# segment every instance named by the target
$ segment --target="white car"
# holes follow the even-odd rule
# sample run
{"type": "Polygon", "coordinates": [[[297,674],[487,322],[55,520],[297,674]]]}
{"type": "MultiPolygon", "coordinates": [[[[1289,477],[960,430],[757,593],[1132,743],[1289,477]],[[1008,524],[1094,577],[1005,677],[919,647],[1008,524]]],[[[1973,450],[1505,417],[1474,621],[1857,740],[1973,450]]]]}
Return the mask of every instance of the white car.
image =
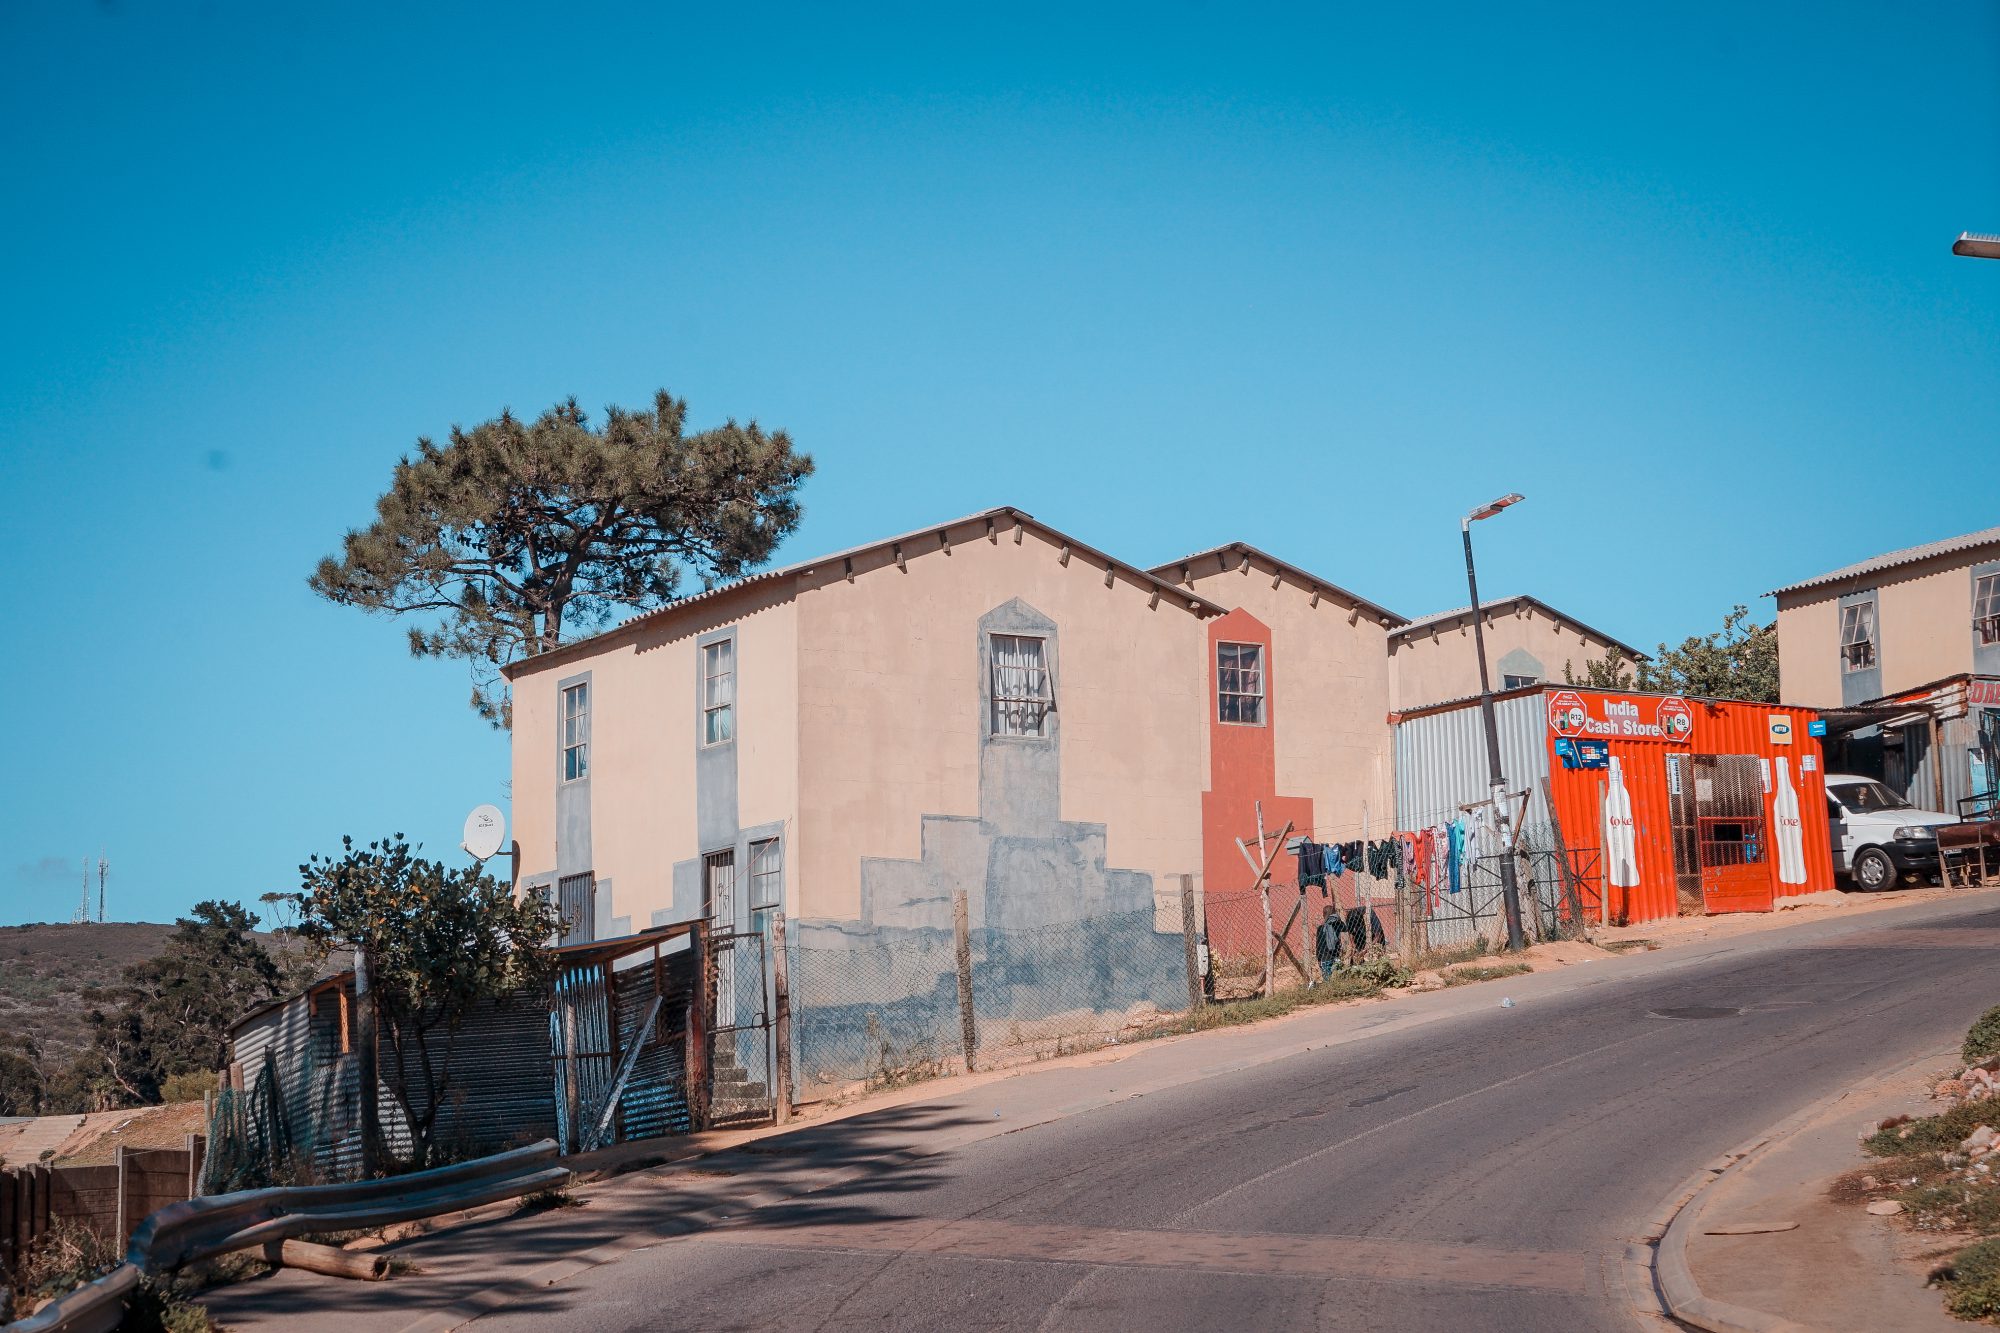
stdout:
{"type": "Polygon", "coordinates": [[[1913,883],[1939,875],[1938,827],[1960,822],[1953,816],[1912,806],[1877,779],[1830,772],[1825,782],[1835,872],[1846,874],[1855,888],[1868,891],[1889,887],[1900,881],[1913,883]]]}

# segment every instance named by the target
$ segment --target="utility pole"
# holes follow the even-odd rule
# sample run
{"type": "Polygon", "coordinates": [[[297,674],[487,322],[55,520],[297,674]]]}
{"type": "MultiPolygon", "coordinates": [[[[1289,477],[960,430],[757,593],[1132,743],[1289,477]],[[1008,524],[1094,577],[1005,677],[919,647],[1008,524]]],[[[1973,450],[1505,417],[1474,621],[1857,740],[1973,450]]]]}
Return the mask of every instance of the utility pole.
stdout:
{"type": "MultiPolygon", "coordinates": [[[[1515,492],[1472,511],[1460,521],[1480,678],[1480,700],[1488,760],[1491,795],[1494,810],[1505,815],[1505,789],[1495,711],[1483,638],[1483,610],[1477,589],[1470,523],[1492,516],[1525,497],[1515,492]]],[[[1509,951],[1520,952],[1526,945],[1514,858],[1511,847],[1502,854],[1500,870],[1503,903],[1509,951]]]]}

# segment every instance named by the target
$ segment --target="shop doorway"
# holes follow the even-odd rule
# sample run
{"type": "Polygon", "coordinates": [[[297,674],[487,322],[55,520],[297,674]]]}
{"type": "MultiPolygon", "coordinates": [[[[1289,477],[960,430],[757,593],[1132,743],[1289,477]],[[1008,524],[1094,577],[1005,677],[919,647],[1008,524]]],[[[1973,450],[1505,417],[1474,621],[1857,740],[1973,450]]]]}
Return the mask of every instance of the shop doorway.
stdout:
{"type": "Polygon", "coordinates": [[[1764,807],[1763,763],[1755,756],[1725,755],[1692,755],[1696,847],[1703,910],[1709,914],[1736,912],[1768,912],[1774,910],[1774,888],[1764,807]]]}

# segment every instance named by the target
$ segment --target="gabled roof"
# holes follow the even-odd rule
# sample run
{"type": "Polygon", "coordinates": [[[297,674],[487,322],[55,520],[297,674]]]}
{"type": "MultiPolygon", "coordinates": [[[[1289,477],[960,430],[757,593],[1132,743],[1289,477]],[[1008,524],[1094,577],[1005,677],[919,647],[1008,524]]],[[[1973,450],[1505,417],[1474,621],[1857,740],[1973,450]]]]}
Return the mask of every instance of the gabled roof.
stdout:
{"type": "Polygon", "coordinates": [[[565,660],[616,635],[681,614],[691,607],[726,599],[747,589],[812,573],[829,566],[840,567],[858,559],[896,548],[905,558],[948,548],[954,531],[983,525],[988,532],[1023,528],[1037,532],[1072,556],[1081,557],[1110,573],[1122,573],[1198,617],[1220,616],[1229,609],[1076,539],[1011,506],[1001,506],[807,560],[760,571],[675,600],[632,617],[593,636],[562,645],[545,653],[511,662],[501,670],[508,679],[553,661],[565,660]]]}
{"type": "Polygon", "coordinates": [[[1320,594],[1331,595],[1363,609],[1393,626],[1408,623],[1407,618],[1328,580],[1287,562],[1247,543],[1238,541],[1211,548],[1153,567],[1150,574],[1176,582],[1186,569],[1198,562],[1212,559],[1235,564],[1245,558],[1264,563],[1320,594]]]}
{"type": "MultiPolygon", "coordinates": [[[[1510,612],[1524,605],[1531,606],[1557,622],[1616,648],[1629,660],[1636,662],[1650,660],[1647,655],[1634,647],[1564,613],[1537,598],[1525,595],[1489,600],[1481,604],[1488,613],[1510,612]]],[[[1471,608],[1467,606],[1422,616],[1391,632],[1391,638],[1407,637],[1425,630],[1467,618],[1471,608]]]]}
{"type": "Polygon", "coordinates": [[[1879,572],[1938,556],[1953,554],[1989,545],[2000,546],[2000,527],[1994,527],[1956,537],[1890,552],[1801,581],[1774,589],[1765,595],[1773,596],[1839,582],[1847,579],[1879,572]]]}

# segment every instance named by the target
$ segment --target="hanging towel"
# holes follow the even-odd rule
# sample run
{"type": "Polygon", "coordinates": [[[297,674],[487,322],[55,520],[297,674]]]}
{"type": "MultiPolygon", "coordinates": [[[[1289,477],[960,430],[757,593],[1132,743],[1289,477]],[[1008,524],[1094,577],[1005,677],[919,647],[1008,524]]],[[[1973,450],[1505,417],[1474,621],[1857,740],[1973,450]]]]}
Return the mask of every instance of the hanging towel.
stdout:
{"type": "Polygon", "coordinates": [[[1448,866],[1449,892],[1455,895],[1461,892],[1467,834],[1467,822],[1461,817],[1448,826],[1448,866]]]}

